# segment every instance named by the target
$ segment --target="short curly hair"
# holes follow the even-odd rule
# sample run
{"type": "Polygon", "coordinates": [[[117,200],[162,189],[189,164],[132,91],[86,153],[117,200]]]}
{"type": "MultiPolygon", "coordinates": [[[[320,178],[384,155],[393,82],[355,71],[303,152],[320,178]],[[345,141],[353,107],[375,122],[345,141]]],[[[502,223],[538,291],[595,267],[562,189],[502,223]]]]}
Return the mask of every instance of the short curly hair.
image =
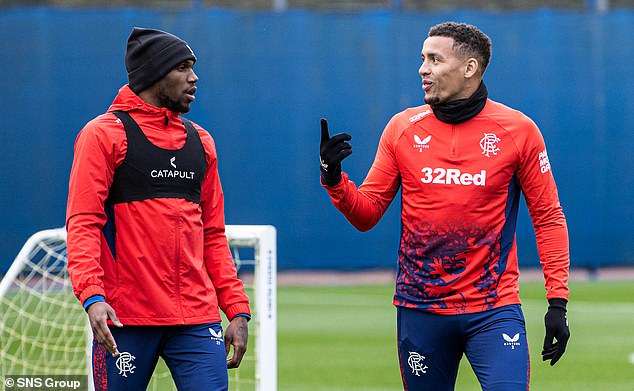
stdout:
{"type": "Polygon", "coordinates": [[[457,54],[465,59],[472,57],[476,59],[481,64],[483,73],[488,65],[491,57],[491,49],[492,43],[489,37],[476,27],[469,24],[453,22],[445,22],[431,27],[428,33],[428,37],[438,36],[451,38],[455,41],[453,47],[457,54]]]}

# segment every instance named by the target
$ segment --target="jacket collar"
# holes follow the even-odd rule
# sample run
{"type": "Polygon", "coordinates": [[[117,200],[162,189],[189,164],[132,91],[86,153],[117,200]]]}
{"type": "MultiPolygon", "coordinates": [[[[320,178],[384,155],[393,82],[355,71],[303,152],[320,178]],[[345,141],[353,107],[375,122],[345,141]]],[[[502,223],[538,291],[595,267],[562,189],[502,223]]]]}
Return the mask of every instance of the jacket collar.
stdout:
{"type": "Polygon", "coordinates": [[[160,108],[147,103],[143,100],[130,89],[128,85],[124,85],[119,90],[117,95],[108,110],[110,112],[117,110],[132,112],[133,111],[139,114],[143,113],[152,116],[156,116],[167,121],[171,122],[179,119],[179,113],[170,110],[166,108],[160,108]]]}

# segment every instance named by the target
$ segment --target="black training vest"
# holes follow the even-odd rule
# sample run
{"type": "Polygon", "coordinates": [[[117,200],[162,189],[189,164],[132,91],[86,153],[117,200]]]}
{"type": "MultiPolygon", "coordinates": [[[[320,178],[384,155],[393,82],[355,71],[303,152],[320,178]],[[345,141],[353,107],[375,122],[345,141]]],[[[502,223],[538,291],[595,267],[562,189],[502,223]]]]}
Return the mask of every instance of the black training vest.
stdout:
{"type": "Polygon", "coordinates": [[[188,134],[183,147],[177,150],[169,150],[160,148],[151,143],[131,116],[127,112],[121,111],[112,112],[120,119],[124,126],[127,139],[127,153],[121,165],[115,169],[114,177],[106,203],[111,204],[145,200],[155,198],[181,198],[199,204],[202,184],[206,169],[206,158],[204,148],[198,133],[189,120],[181,118],[188,134]]]}

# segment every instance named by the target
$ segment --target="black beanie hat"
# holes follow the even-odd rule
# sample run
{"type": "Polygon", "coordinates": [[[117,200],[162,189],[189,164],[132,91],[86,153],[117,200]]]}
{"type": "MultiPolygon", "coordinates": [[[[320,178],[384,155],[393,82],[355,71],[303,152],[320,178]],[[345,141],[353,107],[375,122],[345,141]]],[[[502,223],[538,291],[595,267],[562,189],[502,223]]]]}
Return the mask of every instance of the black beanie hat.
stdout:
{"type": "Polygon", "coordinates": [[[129,87],[137,94],[149,87],[162,78],[181,62],[188,60],[196,61],[196,57],[185,41],[169,33],[158,30],[134,27],[128,39],[125,59],[125,63],[128,74],[129,87]]]}

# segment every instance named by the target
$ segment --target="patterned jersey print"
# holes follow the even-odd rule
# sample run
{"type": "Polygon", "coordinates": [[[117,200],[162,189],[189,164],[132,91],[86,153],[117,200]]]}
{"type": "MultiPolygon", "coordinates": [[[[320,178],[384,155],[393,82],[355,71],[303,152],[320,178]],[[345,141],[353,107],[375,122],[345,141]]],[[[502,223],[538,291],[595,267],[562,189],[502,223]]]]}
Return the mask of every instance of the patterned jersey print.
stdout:
{"type": "Polygon", "coordinates": [[[401,237],[398,253],[398,269],[394,304],[441,314],[454,314],[479,312],[505,305],[519,303],[517,257],[515,239],[515,229],[521,191],[524,195],[535,229],[539,253],[546,280],[547,297],[568,298],[567,282],[569,261],[567,228],[542,136],[536,125],[524,114],[488,99],[484,109],[475,117],[461,124],[452,125],[439,121],[427,105],[406,110],[393,117],[383,132],[375,160],[366,179],[358,189],[344,172],[341,183],[327,189],[334,204],[354,226],[363,231],[370,229],[378,222],[400,188],[402,192],[401,237]]]}

